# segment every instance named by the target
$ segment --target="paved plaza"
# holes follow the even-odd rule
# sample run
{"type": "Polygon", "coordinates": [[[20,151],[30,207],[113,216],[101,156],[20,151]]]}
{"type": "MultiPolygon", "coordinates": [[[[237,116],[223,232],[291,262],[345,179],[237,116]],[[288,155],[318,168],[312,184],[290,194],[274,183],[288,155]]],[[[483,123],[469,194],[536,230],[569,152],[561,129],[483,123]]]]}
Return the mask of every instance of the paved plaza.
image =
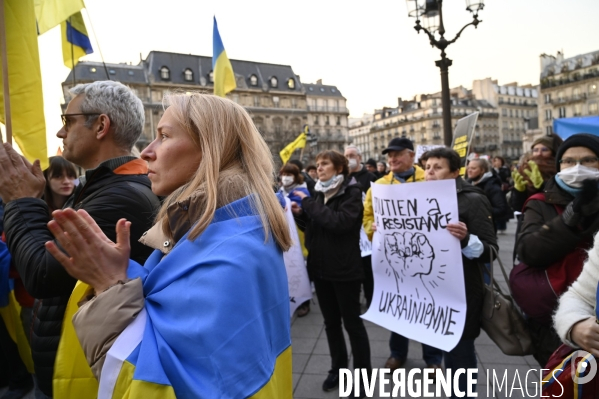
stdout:
{"type": "MultiPolygon", "coordinates": [[[[293,317],[292,324],[293,367],[294,389],[294,399],[339,398],[339,391],[324,392],[321,387],[330,367],[330,359],[322,317],[315,298],[312,304],[310,313],[302,318],[293,317]]],[[[538,397],[532,377],[532,371],[529,375],[528,392],[514,389],[511,393],[509,392],[516,374],[521,378],[521,387],[526,387],[526,373],[531,369],[539,370],[539,366],[532,356],[521,357],[504,355],[485,333],[481,333],[475,344],[478,361],[478,398],[519,398],[538,397]],[[487,371],[491,381],[493,370],[500,381],[507,370],[507,384],[500,393],[496,385],[495,396],[489,382],[489,390],[487,394],[487,371]]],[[[365,322],[370,341],[372,365],[374,369],[383,367],[389,355],[388,339],[390,335],[389,331],[370,322],[365,322]]],[[[508,224],[507,234],[497,236],[500,249],[499,255],[507,269],[511,269],[516,222],[512,220],[508,224]]],[[[411,341],[406,368],[407,373],[409,369],[426,367],[422,357],[421,344],[411,341]]],[[[507,286],[504,278],[496,263],[494,273],[495,277],[507,291],[507,286]]],[[[377,385],[374,398],[379,398],[377,385]]],[[[515,388],[520,386],[516,379],[515,388]]],[[[349,350],[349,340],[345,339],[349,350]]]]}

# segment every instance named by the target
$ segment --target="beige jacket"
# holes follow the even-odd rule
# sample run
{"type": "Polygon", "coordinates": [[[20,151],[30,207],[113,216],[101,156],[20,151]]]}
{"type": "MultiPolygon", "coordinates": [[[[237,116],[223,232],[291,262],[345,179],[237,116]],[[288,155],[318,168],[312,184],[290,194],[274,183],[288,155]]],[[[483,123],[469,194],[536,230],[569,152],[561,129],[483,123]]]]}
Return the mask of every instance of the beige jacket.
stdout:
{"type": "MultiPolygon", "coordinates": [[[[143,289],[141,279],[137,279],[122,281],[96,296],[91,288],[79,303],[80,308],[73,317],[73,323],[79,340],[94,375],[99,380],[106,355],[119,335],[136,317],[144,306],[143,289]]],[[[156,224],[138,240],[146,245],[163,252],[166,256],[174,246],[191,228],[205,210],[205,187],[200,187],[187,200],[175,203],[169,206],[167,210],[169,229],[172,233],[172,239],[164,233],[161,223],[156,224]]],[[[247,195],[247,188],[246,181],[242,169],[231,169],[221,172],[218,184],[217,209],[247,195]]]]}

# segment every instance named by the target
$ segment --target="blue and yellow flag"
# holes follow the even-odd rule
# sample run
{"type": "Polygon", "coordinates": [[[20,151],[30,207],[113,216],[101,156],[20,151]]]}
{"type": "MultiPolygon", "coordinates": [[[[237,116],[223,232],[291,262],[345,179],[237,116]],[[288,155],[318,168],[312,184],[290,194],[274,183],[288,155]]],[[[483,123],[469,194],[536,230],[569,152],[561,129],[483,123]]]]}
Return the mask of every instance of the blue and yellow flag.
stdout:
{"type": "Polygon", "coordinates": [[[66,67],[73,68],[78,62],[81,57],[85,55],[93,52],[93,50],[81,12],[78,12],[61,23],[62,50],[63,54],[63,60],[66,67]]]}
{"type": "MultiPolygon", "coordinates": [[[[11,108],[12,134],[14,139],[26,158],[32,162],[36,159],[40,159],[42,169],[48,168],[48,158],[46,142],[46,128],[44,114],[41,74],[38,46],[38,38],[36,26],[36,19],[33,2],[20,0],[4,0],[8,72],[11,108]]],[[[0,78],[0,122],[5,123],[3,91],[3,83],[0,78]]]]}
{"type": "Polygon", "coordinates": [[[214,86],[214,94],[221,97],[225,97],[227,93],[235,89],[236,87],[235,75],[230,61],[227,56],[224,46],[219,33],[216,19],[214,16],[213,37],[213,55],[212,62],[214,86]]]}
{"type": "MultiPolygon", "coordinates": [[[[129,263],[128,278],[142,278],[145,301],[144,309],[118,337],[106,355],[99,384],[93,381],[91,371],[80,372],[78,364],[72,362],[73,354],[85,359],[79,349],[72,349],[80,344],[75,335],[68,345],[60,339],[65,356],[60,358],[71,363],[59,365],[61,370],[72,373],[70,381],[63,378],[61,396],[57,395],[55,380],[55,397],[93,397],[92,391],[98,388],[98,398],[142,398],[146,399],[213,398],[292,399],[292,384],[289,292],[282,252],[271,235],[265,243],[262,223],[248,196],[216,210],[213,220],[206,230],[193,241],[182,237],[167,256],[157,250],[150,256],[143,267],[133,261],[129,263]],[[75,386],[82,380],[88,387],[75,386]]],[[[69,304],[79,302],[82,294],[81,290],[72,294],[69,304]]],[[[65,324],[73,315],[67,309],[65,324]]]]}

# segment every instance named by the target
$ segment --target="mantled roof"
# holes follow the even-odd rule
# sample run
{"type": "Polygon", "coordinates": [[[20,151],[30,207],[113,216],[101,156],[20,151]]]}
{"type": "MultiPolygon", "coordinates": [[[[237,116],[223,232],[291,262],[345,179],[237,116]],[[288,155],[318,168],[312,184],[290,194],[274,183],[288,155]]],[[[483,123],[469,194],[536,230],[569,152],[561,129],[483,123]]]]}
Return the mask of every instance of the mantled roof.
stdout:
{"type": "Polygon", "coordinates": [[[325,85],[319,84],[304,84],[305,91],[308,96],[321,96],[332,97],[330,96],[339,97],[343,97],[339,90],[338,90],[336,86],[325,85]]]}

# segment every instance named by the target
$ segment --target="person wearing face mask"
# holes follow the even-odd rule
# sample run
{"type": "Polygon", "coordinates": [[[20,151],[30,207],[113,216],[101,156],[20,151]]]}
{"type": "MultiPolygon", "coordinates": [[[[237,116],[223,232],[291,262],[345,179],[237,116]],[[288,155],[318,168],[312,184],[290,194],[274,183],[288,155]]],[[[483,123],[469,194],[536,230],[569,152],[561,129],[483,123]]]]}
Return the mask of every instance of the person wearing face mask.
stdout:
{"type": "MultiPolygon", "coordinates": [[[[572,271],[568,285],[574,281],[581,269],[586,256],[586,252],[592,245],[593,237],[599,229],[599,137],[585,133],[574,135],[565,140],[558,150],[556,156],[556,166],[558,173],[551,179],[546,182],[543,190],[544,198],[530,198],[524,206],[522,227],[516,242],[516,250],[519,260],[530,267],[546,269],[557,262],[568,260],[568,269],[572,271]]],[[[553,326],[550,314],[548,318],[529,318],[528,322],[533,341],[536,360],[544,367],[549,357],[561,342],[553,326]]]]}
{"type": "Polygon", "coordinates": [[[279,192],[290,199],[291,201],[301,205],[301,198],[293,194],[294,190],[302,191],[305,195],[310,196],[310,194],[304,181],[303,175],[301,173],[299,168],[294,163],[287,163],[280,169],[281,184],[282,182],[279,192]]]}
{"type": "MultiPolygon", "coordinates": [[[[279,191],[281,195],[289,198],[292,204],[297,204],[301,209],[302,198],[295,194],[294,191],[301,192],[310,198],[311,195],[304,180],[304,176],[300,171],[299,167],[294,163],[289,162],[282,167],[280,171],[281,181],[282,185],[279,191]]],[[[299,305],[296,311],[296,315],[299,317],[305,317],[310,311],[310,302],[309,300],[299,305]]],[[[298,235],[304,257],[304,260],[308,255],[308,251],[305,245],[305,240],[304,233],[298,229],[298,235]]]]}

